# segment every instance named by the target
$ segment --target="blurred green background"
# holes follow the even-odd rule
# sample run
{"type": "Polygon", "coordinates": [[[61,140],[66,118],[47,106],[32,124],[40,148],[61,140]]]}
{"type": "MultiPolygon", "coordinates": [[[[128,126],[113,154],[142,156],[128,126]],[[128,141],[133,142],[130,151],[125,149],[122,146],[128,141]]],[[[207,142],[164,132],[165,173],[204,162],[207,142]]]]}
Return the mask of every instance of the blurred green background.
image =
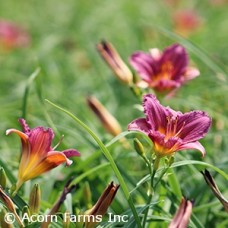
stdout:
{"type": "MultiPolygon", "coordinates": [[[[20,157],[19,148],[19,139],[15,136],[5,136],[5,130],[9,128],[19,128],[17,119],[23,115],[23,100],[26,88],[30,75],[38,69],[41,69],[36,78],[29,87],[29,94],[27,98],[26,119],[32,128],[38,125],[54,127],[57,136],[55,143],[63,133],[65,135],[64,144],[59,148],[74,147],[81,151],[83,162],[98,148],[95,144],[79,126],[72,124],[72,120],[46,103],[43,99],[48,99],[64,107],[72,112],[91,127],[104,142],[108,142],[112,137],[106,133],[94,115],[88,108],[86,104],[86,97],[94,94],[118,120],[122,126],[124,132],[127,128],[127,124],[137,117],[144,115],[133,106],[140,103],[128,88],[116,79],[100,57],[96,50],[96,44],[103,39],[111,42],[117,49],[124,60],[128,63],[129,56],[136,50],[142,50],[146,51],[154,47],[162,49],[176,42],[183,44],[188,50],[192,65],[197,66],[201,72],[200,76],[181,88],[173,99],[161,101],[164,105],[168,105],[183,112],[195,109],[206,110],[213,119],[213,125],[209,134],[202,142],[208,153],[203,160],[216,166],[228,173],[227,138],[228,96],[227,73],[228,51],[228,26],[227,5],[212,4],[213,1],[188,1],[118,0],[114,1],[88,0],[69,0],[63,1],[57,0],[39,1],[35,0],[23,1],[8,0],[0,2],[0,18],[13,22],[24,28],[31,35],[31,41],[29,47],[0,52],[0,105],[1,159],[8,164],[9,169],[16,169],[20,157]],[[200,19],[200,26],[184,38],[176,34],[174,18],[175,12],[187,9],[195,10],[200,19]]],[[[213,198],[209,189],[202,191],[206,187],[198,168],[182,167],[176,170],[184,194],[195,199],[195,206],[217,200],[213,198]]],[[[116,145],[112,150],[118,165],[129,171],[126,178],[131,189],[147,171],[142,169],[143,164],[132,149],[125,149],[120,145],[116,145]]],[[[114,178],[110,168],[105,172],[93,174],[90,178],[93,190],[99,194],[106,185],[108,179],[114,178]]],[[[214,217],[206,210],[201,214],[205,224],[216,224],[224,219],[223,214],[219,216],[212,209],[214,217]]],[[[76,175],[106,160],[101,156],[87,163],[80,170],[76,170],[80,162],[75,162],[75,171],[76,175]]],[[[227,186],[227,181],[218,176],[218,184],[224,194],[228,197],[227,186]]],[[[202,160],[197,152],[180,152],[187,159],[193,159],[202,160]]],[[[70,175],[73,170],[67,170],[65,174],[70,175]]],[[[221,209],[219,202],[215,208],[221,209]]]]}

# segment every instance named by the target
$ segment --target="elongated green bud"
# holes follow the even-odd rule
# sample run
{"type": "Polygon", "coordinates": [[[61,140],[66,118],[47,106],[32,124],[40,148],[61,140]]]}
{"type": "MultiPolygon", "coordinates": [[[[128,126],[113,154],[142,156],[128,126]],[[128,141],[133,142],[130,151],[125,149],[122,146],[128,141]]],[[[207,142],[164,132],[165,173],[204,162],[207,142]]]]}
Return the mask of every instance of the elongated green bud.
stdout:
{"type": "Polygon", "coordinates": [[[6,222],[6,217],[5,217],[7,212],[6,211],[5,209],[2,209],[0,213],[0,227],[7,228],[13,228],[13,225],[9,223],[6,222]]]}
{"type": "Polygon", "coordinates": [[[173,164],[175,160],[174,156],[168,156],[170,157],[166,157],[165,160],[165,164],[169,167],[173,164]]]}
{"type": "Polygon", "coordinates": [[[63,216],[64,217],[63,222],[62,226],[63,224],[63,228],[69,228],[70,226],[70,215],[69,211],[66,211],[63,216]]]}
{"type": "Polygon", "coordinates": [[[6,186],[6,181],[7,179],[6,174],[3,168],[1,166],[0,171],[0,185],[1,185],[4,190],[6,186]]]}
{"type": "Polygon", "coordinates": [[[24,224],[27,225],[29,224],[29,220],[27,219],[26,218],[27,217],[29,217],[30,219],[31,214],[30,210],[28,206],[24,206],[22,210],[22,216],[23,218],[25,214],[26,215],[25,220],[24,218],[23,220],[24,224]]]}
{"type": "Polygon", "coordinates": [[[174,156],[171,156],[169,160],[169,164],[167,165],[171,166],[174,162],[175,160],[174,156]]]}
{"type": "Polygon", "coordinates": [[[144,148],[141,142],[136,138],[134,138],[134,147],[136,151],[141,157],[145,157],[145,153],[144,148]]]}
{"type": "Polygon", "coordinates": [[[29,206],[31,214],[35,214],[39,213],[40,205],[41,195],[40,186],[37,184],[35,184],[32,189],[30,194],[29,201],[29,206]]]}
{"type": "Polygon", "coordinates": [[[83,189],[84,197],[84,198],[86,205],[87,208],[91,208],[92,206],[92,202],[91,204],[92,200],[92,199],[90,187],[88,182],[86,182],[83,189]]]}
{"type": "Polygon", "coordinates": [[[0,187],[0,199],[3,204],[7,207],[9,211],[13,213],[15,218],[20,226],[23,227],[24,227],[23,223],[17,213],[16,210],[15,206],[13,202],[9,196],[5,193],[1,186],[0,187]]]}

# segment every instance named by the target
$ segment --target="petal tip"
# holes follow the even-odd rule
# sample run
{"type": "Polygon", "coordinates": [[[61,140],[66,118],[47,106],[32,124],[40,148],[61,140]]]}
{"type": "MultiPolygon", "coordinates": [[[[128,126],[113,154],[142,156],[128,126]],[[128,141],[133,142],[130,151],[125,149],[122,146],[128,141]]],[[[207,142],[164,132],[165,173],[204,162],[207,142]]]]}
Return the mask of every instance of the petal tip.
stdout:
{"type": "Polygon", "coordinates": [[[7,129],[6,131],[6,135],[8,135],[13,131],[11,129],[7,129]]]}

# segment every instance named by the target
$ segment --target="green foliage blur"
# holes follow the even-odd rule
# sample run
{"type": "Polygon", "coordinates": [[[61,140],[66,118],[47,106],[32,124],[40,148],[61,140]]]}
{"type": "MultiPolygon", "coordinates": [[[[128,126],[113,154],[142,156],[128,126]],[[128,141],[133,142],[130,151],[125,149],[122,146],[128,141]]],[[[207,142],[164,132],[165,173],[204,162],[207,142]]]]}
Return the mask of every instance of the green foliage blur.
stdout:
{"type": "MultiPolygon", "coordinates": [[[[68,168],[60,167],[36,179],[26,183],[20,194],[26,195],[32,187],[33,183],[40,183],[42,192],[43,210],[48,206],[52,205],[68,178],[72,176],[78,177],[83,173],[99,165],[107,162],[90,136],[67,116],[50,106],[45,100],[45,98],[67,109],[84,122],[99,136],[104,143],[108,143],[113,137],[106,132],[96,117],[87,106],[86,97],[90,95],[96,96],[101,102],[116,118],[121,124],[123,131],[127,131],[127,125],[134,119],[144,115],[136,106],[142,104],[125,85],[118,81],[96,51],[96,44],[103,39],[111,42],[117,49],[124,61],[128,64],[129,57],[136,49],[145,51],[155,47],[162,49],[174,43],[181,43],[188,50],[192,65],[196,66],[202,74],[182,87],[171,100],[162,99],[161,103],[183,112],[194,110],[202,110],[207,111],[214,121],[212,127],[206,138],[201,141],[208,152],[204,159],[195,151],[181,152],[174,158],[178,161],[195,159],[209,163],[228,173],[228,131],[228,70],[227,66],[228,58],[228,26],[227,5],[212,4],[210,0],[173,1],[163,0],[159,1],[147,0],[140,1],[128,0],[105,1],[97,0],[53,0],[39,1],[35,0],[23,1],[8,0],[0,2],[0,19],[9,20],[24,28],[31,36],[30,44],[26,47],[0,52],[0,125],[1,141],[0,145],[1,163],[6,165],[16,178],[20,151],[20,142],[17,136],[5,136],[5,129],[14,128],[20,129],[17,119],[21,117],[25,117],[31,128],[38,126],[52,127],[56,133],[55,140],[56,144],[63,134],[65,139],[58,149],[75,148],[81,152],[81,158],[75,158],[72,166],[68,168]],[[176,11],[181,11],[187,9],[195,10],[200,18],[200,26],[185,37],[177,34],[173,18],[176,11]],[[35,71],[39,71],[35,79],[31,81],[31,76],[35,71]]],[[[193,220],[189,227],[225,227],[228,223],[227,217],[221,205],[207,186],[200,171],[205,168],[198,165],[187,165],[174,169],[182,194],[190,199],[194,199],[193,220]]],[[[134,189],[137,183],[148,173],[143,161],[131,147],[126,148],[121,142],[116,143],[109,148],[129,188],[134,189]]],[[[89,182],[92,194],[92,203],[96,200],[109,182],[116,179],[110,167],[106,166],[86,176],[79,184],[72,200],[74,208],[84,208],[83,191],[85,183],[89,182]]],[[[166,176],[163,181],[160,190],[163,202],[159,206],[159,213],[171,219],[175,212],[180,200],[170,186],[166,176]]],[[[120,190],[110,210],[119,214],[124,213],[129,209],[120,190]]],[[[211,170],[223,195],[228,199],[228,187],[227,180],[213,170],[211,170]]],[[[146,196],[145,185],[133,193],[135,203],[139,205],[145,203],[146,196]]],[[[167,227],[168,222],[161,219],[154,219],[150,227],[167,227]]],[[[127,136],[129,144],[133,145],[132,136],[127,136]]]]}

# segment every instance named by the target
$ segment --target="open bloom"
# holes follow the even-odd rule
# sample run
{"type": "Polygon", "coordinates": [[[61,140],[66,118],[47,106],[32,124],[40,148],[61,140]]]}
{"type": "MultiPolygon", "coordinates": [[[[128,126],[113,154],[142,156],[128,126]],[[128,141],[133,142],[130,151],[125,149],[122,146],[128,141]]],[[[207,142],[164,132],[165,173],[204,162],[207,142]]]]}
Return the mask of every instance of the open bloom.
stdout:
{"type": "Polygon", "coordinates": [[[189,67],[188,66],[189,59],[185,48],[178,44],[173,45],[168,47],[161,53],[157,48],[151,49],[149,53],[145,53],[141,51],[135,52],[130,58],[130,62],[133,67],[138,73],[142,80],[138,85],[140,86],[152,88],[160,92],[167,92],[180,87],[183,83],[194,78],[199,75],[199,71],[195,68],[189,67]]]}
{"type": "Polygon", "coordinates": [[[73,162],[67,158],[69,157],[76,156],[80,156],[79,152],[73,149],[68,149],[61,152],[57,151],[53,148],[51,146],[52,141],[54,137],[54,134],[51,128],[37,127],[33,129],[30,129],[25,120],[21,118],[19,121],[22,127],[23,132],[16,129],[10,129],[6,131],[6,134],[15,133],[21,138],[22,148],[22,152],[21,159],[19,167],[18,176],[18,181],[16,185],[16,192],[22,184],[26,181],[34,178],[45,172],[46,172],[58,166],[64,162],[68,166],[73,162]]]}
{"type": "Polygon", "coordinates": [[[140,118],[135,120],[128,125],[128,130],[133,130],[140,131],[148,135],[153,142],[154,146],[154,151],[158,157],[162,157],[167,155],[171,155],[175,152],[182,150],[189,149],[195,149],[200,151],[204,157],[205,153],[205,148],[197,141],[204,137],[208,131],[211,124],[211,120],[205,112],[201,111],[192,111],[187,113],[183,113],[172,110],[171,108],[162,106],[154,95],[148,94],[144,96],[143,106],[146,118],[140,118]]]}
{"type": "Polygon", "coordinates": [[[193,203],[190,201],[183,198],[180,205],[171,223],[170,223],[168,228],[187,228],[192,211],[192,209],[193,203]]]}
{"type": "Polygon", "coordinates": [[[116,50],[111,43],[104,41],[100,42],[102,43],[97,44],[97,49],[98,51],[105,61],[109,66],[115,75],[116,75],[119,80],[126,84],[131,84],[133,79],[133,77],[132,73],[122,59],[116,50]]]}

